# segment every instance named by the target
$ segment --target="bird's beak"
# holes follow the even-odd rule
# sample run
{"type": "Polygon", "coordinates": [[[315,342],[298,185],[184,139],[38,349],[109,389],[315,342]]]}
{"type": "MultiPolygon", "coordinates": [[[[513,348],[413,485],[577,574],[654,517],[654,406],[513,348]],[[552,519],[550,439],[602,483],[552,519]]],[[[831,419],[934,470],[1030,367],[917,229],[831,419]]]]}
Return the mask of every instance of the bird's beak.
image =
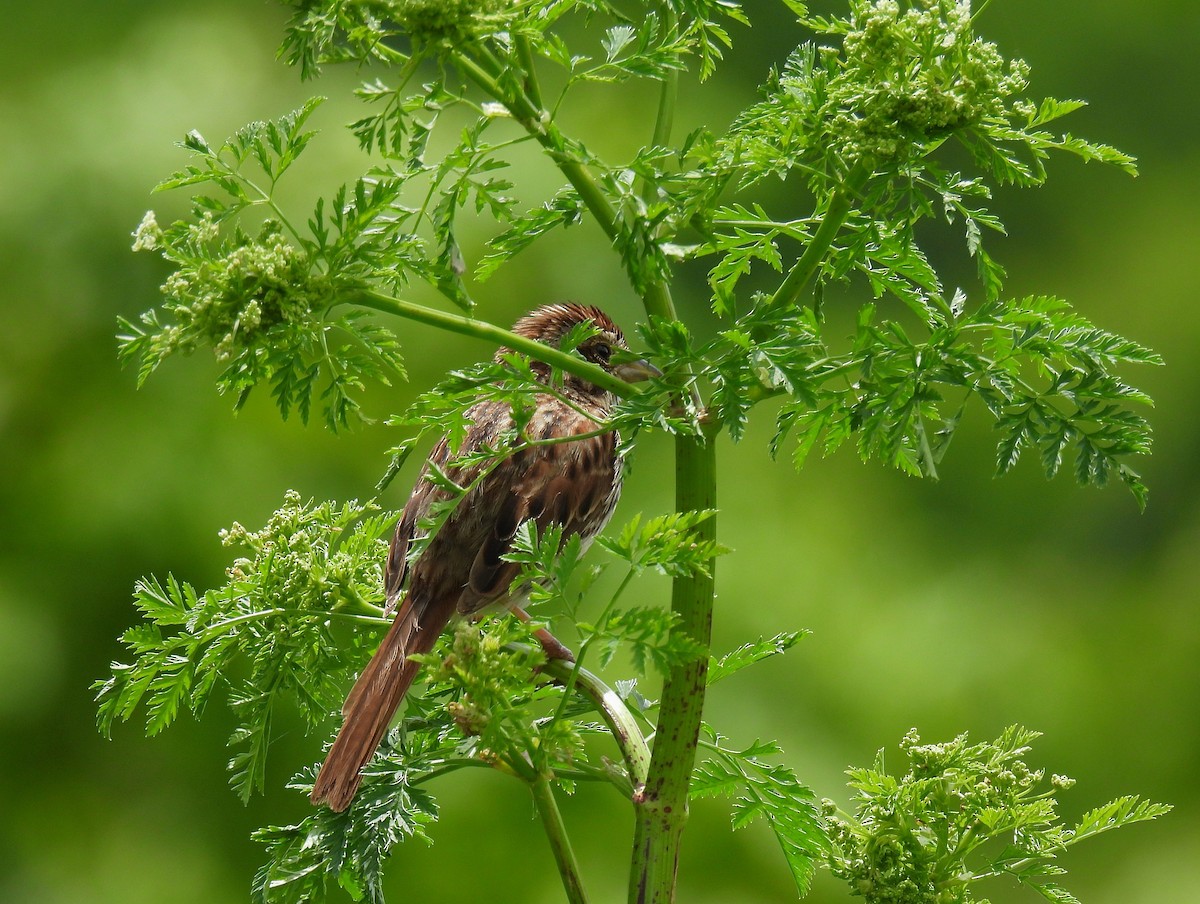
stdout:
{"type": "Polygon", "coordinates": [[[626,382],[633,383],[643,381],[655,377],[662,376],[662,372],[649,362],[643,359],[639,359],[622,363],[613,366],[613,373],[626,382]]]}

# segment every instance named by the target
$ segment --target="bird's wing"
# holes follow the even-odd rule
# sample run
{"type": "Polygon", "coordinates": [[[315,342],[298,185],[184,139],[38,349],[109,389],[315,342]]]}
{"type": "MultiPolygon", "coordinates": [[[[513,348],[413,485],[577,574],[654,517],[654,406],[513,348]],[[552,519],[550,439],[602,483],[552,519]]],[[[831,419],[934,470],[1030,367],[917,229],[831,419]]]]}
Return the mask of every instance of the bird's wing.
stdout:
{"type": "MultiPolygon", "coordinates": [[[[519,469],[496,469],[510,477],[514,470],[519,475],[508,488],[489,531],[484,535],[470,568],[468,579],[458,603],[458,610],[465,614],[475,612],[505,595],[520,567],[501,558],[510,550],[517,528],[525,521],[532,520],[540,531],[552,523],[562,524],[564,537],[586,532],[589,538],[601,528],[614,500],[615,464],[614,460],[615,436],[609,433],[564,443],[532,448],[520,454],[528,457],[527,466],[519,469]]],[[[576,432],[583,433],[594,429],[594,424],[582,421],[576,432]]],[[[480,486],[480,493],[490,493],[501,488],[480,486]]]]}
{"type": "MultiPolygon", "coordinates": [[[[385,614],[390,615],[396,611],[407,570],[407,560],[408,550],[419,521],[426,513],[436,491],[432,484],[424,480],[424,469],[397,523],[390,545],[384,575],[385,603],[385,614]]],[[[440,467],[444,466],[450,452],[447,440],[443,437],[431,451],[428,461],[440,467]]]]}
{"type": "Polygon", "coordinates": [[[385,598],[385,614],[391,615],[397,607],[407,568],[406,556],[415,527],[415,515],[412,510],[414,506],[409,502],[397,523],[389,549],[384,578],[385,598]]]}

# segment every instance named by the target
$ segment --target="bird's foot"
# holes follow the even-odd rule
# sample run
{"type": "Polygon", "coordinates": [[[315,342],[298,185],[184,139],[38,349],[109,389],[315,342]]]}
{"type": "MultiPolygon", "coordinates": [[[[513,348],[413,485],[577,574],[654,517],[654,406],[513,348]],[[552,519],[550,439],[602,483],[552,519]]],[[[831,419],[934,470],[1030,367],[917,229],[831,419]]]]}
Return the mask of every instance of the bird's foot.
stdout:
{"type": "MultiPolygon", "coordinates": [[[[575,662],[575,657],[573,652],[556,638],[546,628],[535,628],[533,634],[542,646],[547,658],[562,660],[568,662],[575,662]]],[[[520,606],[512,606],[511,610],[516,617],[526,624],[531,624],[531,618],[520,606]]]]}

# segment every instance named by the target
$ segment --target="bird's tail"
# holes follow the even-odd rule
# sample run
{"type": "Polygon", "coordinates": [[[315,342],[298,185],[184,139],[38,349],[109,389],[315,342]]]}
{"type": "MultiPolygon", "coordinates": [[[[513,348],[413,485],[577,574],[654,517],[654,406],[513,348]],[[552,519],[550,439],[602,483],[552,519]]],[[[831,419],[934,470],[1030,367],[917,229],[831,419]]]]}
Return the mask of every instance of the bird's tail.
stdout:
{"type": "Polygon", "coordinates": [[[455,609],[451,606],[415,606],[411,597],[405,602],[380,646],[354,685],[343,707],[343,724],[317,776],[310,798],[315,805],[325,801],[334,811],[342,811],[350,804],[361,782],[361,771],[374,754],[402,700],[415,679],[421,665],[408,659],[409,655],[430,652],[455,609]],[[418,623],[417,608],[423,609],[418,623]]]}

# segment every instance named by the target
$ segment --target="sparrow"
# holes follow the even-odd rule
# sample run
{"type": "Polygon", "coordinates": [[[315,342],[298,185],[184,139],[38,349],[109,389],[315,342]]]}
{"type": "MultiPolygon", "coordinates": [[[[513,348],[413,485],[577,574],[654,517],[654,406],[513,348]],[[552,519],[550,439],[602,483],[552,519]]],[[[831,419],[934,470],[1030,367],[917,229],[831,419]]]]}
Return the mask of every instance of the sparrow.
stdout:
{"type": "MultiPolygon", "coordinates": [[[[498,448],[515,422],[508,402],[484,399],[468,410],[465,437],[455,451],[444,436],[432,450],[398,522],[390,546],[383,579],[388,611],[396,613],[389,631],[355,683],[343,706],[343,724],[316,778],[310,800],[339,812],[351,804],[361,781],[361,770],[370,761],[420,668],[409,656],[429,652],[454,615],[471,616],[488,607],[506,607],[523,620],[529,620],[520,607],[525,593],[509,591],[519,566],[504,560],[520,524],[531,520],[541,532],[550,524],[561,524],[564,540],[578,534],[585,548],[604,528],[615,509],[623,484],[617,432],[603,429],[617,396],[577,376],[563,372],[554,392],[538,393],[533,412],[522,431],[524,443],[499,463],[483,462],[455,466],[454,460],[477,450],[498,448]],[[434,506],[453,497],[453,491],[426,478],[434,466],[467,492],[415,561],[407,562],[408,550],[434,506]]],[[[575,326],[590,322],[596,332],[577,346],[578,354],[629,383],[660,375],[648,362],[614,354],[629,350],[620,328],[599,308],[572,303],[543,305],[516,322],[514,333],[556,347],[575,326]]],[[[543,629],[537,633],[549,657],[571,658],[571,653],[543,629]]],[[[551,368],[537,360],[530,362],[536,378],[549,388],[551,368]]],[[[496,360],[511,352],[501,347],[496,360]]]]}

